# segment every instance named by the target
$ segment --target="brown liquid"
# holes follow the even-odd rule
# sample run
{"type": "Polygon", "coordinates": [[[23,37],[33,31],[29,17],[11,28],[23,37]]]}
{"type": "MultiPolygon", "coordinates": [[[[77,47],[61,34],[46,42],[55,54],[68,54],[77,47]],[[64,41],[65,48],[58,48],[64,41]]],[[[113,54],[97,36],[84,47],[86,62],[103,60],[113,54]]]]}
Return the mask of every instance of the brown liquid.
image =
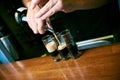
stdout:
{"type": "Polygon", "coordinates": [[[55,33],[55,32],[50,23],[50,19],[48,17],[46,20],[46,23],[48,27],[48,31],[52,32],[54,36],[58,43],[59,45],[60,43],[60,42],[56,34],[55,33]]]}
{"type": "Polygon", "coordinates": [[[60,45],[60,42],[57,36],[54,31],[54,29],[52,32],[59,45],[60,45]]]}
{"type": "Polygon", "coordinates": [[[58,50],[60,53],[60,55],[63,60],[67,60],[68,58],[68,52],[69,52],[65,44],[61,44],[58,46],[58,50]]]}
{"type": "Polygon", "coordinates": [[[50,55],[54,57],[58,55],[57,46],[57,45],[54,41],[50,41],[52,42],[49,42],[46,46],[47,49],[50,54],[50,55]]]}
{"type": "Polygon", "coordinates": [[[78,50],[76,45],[70,45],[66,48],[68,48],[69,52],[71,58],[77,58],[78,54],[78,50]]]}
{"type": "Polygon", "coordinates": [[[49,53],[50,53],[56,50],[57,48],[57,44],[53,41],[50,42],[46,45],[45,45],[49,53]]]}

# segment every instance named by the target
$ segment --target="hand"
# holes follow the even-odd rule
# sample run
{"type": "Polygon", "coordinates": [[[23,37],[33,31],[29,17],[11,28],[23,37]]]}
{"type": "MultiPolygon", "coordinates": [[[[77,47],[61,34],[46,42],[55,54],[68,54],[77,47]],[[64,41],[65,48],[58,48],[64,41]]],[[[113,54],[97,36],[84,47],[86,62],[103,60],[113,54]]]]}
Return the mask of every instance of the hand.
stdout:
{"type": "MultiPolygon", "coordinates": [[[[30,27],[33,31],[33,32],[37,34],[37,33],[44,34],[44,27],[43,29],[44,21],[45,19],[50,17],[52,15],[59,11],[70,12],[77,10],[83,9],[84,10],[92,9],[100,7],[106,4],[110,1],[111,3],[111,0],[97,0],[99,1],[93,0],[32,0],[30,4],[30,7],[28,7],[27,18],[28,23],[30,27]],[[40,5],[43,7],[41,9],[37,6],[40,5]]],[[[27,1],[31,1],[29,0],[24,0],[27,1]]]]}
{"type": "Polygon", "coordinates": [[[27,14],[27,21],[29,26],[33,31],[36,35],[38,33],[43,34],[44,32],[44,30],[39,29],[38,25],[39,26],[43,26],[43,21],[39,19],[37,19],[33,16],[41,9],[37,6],[32,10],[28,8],[30,7],[28,7],[27,14]],[[39,20],[39,25],[38,23],[39,20]]]}
{"type": "MultiPolygon", "coordinates": [[[[30,8],[32,9],[28,11],[28,16],[27,14],[28,18],[27,20],[29,24],[29,25],[33,31],[34,33],[38,33],[42,34],[46,33],[44,31],[43,24],[44,26],[44,21],[47,17],[48,18],[54,14],[59,11],[64,11],[64,12],[68,10],[66,9],[70,10],[71,8],[67,8],[67,6],[71,7],[70,6],[70,4],[68,5],[67,1],[68,2],[70,1],[64,0],[32,0],[31,3],[30,8]],[[38,4],[44,7],[40,8],[42,9],[36,9],[37,6],[38,8],[38,4]],[[34,11],[31,11],[32,10],[34,11]]],[[[73,3],[74,0],[69,0],[73,3]]]]}

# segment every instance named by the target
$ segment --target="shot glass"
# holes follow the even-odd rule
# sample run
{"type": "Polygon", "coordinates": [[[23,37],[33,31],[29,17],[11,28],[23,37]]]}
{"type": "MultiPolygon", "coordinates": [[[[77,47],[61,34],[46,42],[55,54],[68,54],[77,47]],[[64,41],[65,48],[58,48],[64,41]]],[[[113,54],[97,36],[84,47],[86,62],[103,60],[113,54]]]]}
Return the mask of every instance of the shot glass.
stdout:
{"type": "Polygon", "coordinates": [[[70,53],[68,53],[70,58],[77,58],[78,56],[78,49],[76,44],[73,38],[73,37],[68,29],[66,29],[60,33],[62,40],[64,40],[64,41],[69,52],[70,53]]]}
{"type": "Polygon", "coordinates": [[[58,39],[59,37],[59,41],[60,41],[58,45],[58,49],[60,56],[61,60],[68,60],[69,59],[68,55],[69,51],[68,52],[67,46],[64,40],[59,33],[58,39]]]}
{"type": "Polygon", "coordinates": [[[58,53],[59,53],[57,49],[58,49],[58,43],[56,41],[55,37],[52,35],[47,35],[43,37],[42,40],[42,41],[45,46],[47,50],[50,54],[52,57],[54,61],[59,61],[60,58],[59,57],[58,53]]]}

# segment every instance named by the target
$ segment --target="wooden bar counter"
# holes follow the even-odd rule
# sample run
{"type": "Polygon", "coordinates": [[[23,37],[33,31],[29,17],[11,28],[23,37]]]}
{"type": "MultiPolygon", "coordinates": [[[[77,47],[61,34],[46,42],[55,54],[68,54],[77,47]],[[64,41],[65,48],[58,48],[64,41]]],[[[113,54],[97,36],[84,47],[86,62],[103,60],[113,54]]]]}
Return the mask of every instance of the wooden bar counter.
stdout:
{"type": "Polygon", "coordinates": [[[26,60],[18,61],[8,64],[0,64],[0,80],[120,80],[120,43],[116,43],[118,44],[114,44],[100,47],[94,48],[87,50],[83,51],[81,56],[79,58],[75,59],[70,59],[66,61],[54,62],[50,56],[44,57],[40,57],[26,60]]]}

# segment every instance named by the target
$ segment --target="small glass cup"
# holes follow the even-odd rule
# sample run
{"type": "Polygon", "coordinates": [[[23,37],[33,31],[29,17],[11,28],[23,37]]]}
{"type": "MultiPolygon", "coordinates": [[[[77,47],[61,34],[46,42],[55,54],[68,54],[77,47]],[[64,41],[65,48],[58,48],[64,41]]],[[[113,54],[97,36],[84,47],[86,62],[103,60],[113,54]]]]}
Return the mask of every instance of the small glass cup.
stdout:
{"type": "MultiPolygon", "coordinates": [[[[58,47],[57,49],[60,55],[60,58],[61,60],[67,60],[68,59],[68,53],[70,52],[68,51],[65,41],[63,39],[61,36],[59,32],[56,33],[57,39],[56,41],[57,41],[58,47]]],[[[56,38],[55,39],[56,39],[56,38]]]]}
{"type": "Polygon", "coordinates": [[[60,44],[58,46],[58,50],[60,54],[61,59],[64,60],[68,60],[69,57],[68,56],[69,51],[68,50],[66,44],[62,38],[60,36],[60,44]]]}
{"type": "Polygon", "coordinates": [[[66,29],[60,33],[61,37],[64,41],[66,45],[69,52],[69,57],[72,58],[77,58],[78,56],[78,49],[76,44],[73,38],[73,37],[68,29],[66,29]]]}
{"type": "Polygon", "coordinates": [[[43,42],[48,52],[49,52],[52,57],[54,61],[59,61],[60,58],[59,57],[58,53],[59,53],[57,49],[58,49],[58,45],[56,41],[56,40],[53,35],[47,35],[42,38],[42,42],[43,42]]]}

